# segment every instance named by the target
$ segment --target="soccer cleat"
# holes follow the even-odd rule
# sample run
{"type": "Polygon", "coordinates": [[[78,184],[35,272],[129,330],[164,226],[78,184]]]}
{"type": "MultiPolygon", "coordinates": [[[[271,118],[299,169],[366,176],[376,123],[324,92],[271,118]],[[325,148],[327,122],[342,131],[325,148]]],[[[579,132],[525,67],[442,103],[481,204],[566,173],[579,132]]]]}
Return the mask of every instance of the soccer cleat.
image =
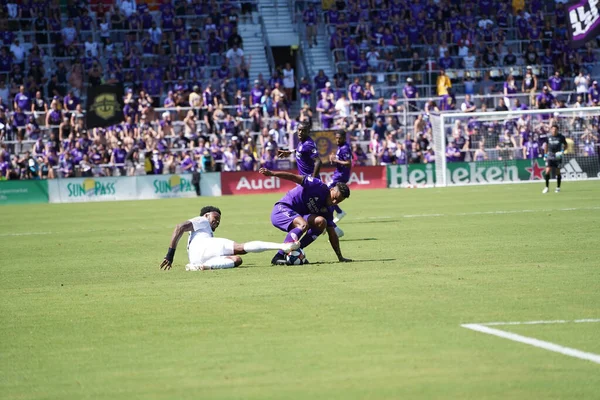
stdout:
{"type": "Polygon", "coordinates": [[[555,190],[555,193],[559,193],[561,190],[558,186],[555,190]]]}
{"type": "Polygon", "coordinates": [[[288,242],[283,244],[282,251],[287,254],[288,253],[292,251],[297,250],[300,246],[300,241],[296,241],[292,242],[288,242]]]}
{"type": "Polygon", "coordinates": [[[543,189],[542,193],[544,194],[548,193],[549,190],[547,186],[546,188],[543,189]]]}
{"type": "Polygon", "coordinates": [[[337,214],[333,221],[333,222],[337,224],[338,222],[346,216],[346,214],[343,210],[342,212],[337,214]]]}
{"type": "Polygon", "coordinates": [[[210,269],[211,268],[206,267],[203,265],[186,264],[186,271],[198,271],[210,269]]]}
{"type": "Polygon", "coordinates": [[[286,261],[285,256],[284,254],[276,253],[276,254],[271,261],[271,264],[274,265],[286,265],[286,261]]]}

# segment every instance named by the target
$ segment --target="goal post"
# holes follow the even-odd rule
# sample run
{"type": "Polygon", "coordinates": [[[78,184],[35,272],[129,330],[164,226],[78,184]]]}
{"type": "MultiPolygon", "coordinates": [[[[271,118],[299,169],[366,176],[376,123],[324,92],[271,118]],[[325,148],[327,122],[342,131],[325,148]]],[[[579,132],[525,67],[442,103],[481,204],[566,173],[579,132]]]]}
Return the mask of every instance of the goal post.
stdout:
{"type": "Polygon", "coordinates": [[[441,187],[459,185],[526,182],[543,180],[543,171],[545,167],[544,152],[544,144],[550,134],[550,126],[557,125],[560,133],[564,135],[568,143],[561,166],[561,174],[564,180],[600,179],[600,107],[585,107],[537,110],[523,110],[503,112],[443,113],[434,113],[430,114],[432,144],[435,154],[435,186],[441,187]]]}

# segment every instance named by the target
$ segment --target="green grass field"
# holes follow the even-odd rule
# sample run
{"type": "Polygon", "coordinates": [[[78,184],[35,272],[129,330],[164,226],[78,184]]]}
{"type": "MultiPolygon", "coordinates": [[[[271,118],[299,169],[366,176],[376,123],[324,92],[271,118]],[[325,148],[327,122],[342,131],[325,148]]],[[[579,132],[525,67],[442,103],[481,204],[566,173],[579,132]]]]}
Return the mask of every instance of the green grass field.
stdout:
{"type": "MultiPolygon", "coordinates": [[[[198,214],[200,207],[209,203],[222,207],[223,217],[217,235],[235,240],[283,240],[283,235],[269,224],[270,209],[281,194],[196,199],[59,205],[7,206],[0,209],[2,264],[0,300],[0,398],[9,399],[598,399],[600,395],[600,364],[462,328],[460,324],[505,321],[600,319],[600,182],[565,183],[563,193],[541,195],[541,185],[484,186],[440,189],[355,191],[344,207],[349,214],[339,226],[347,232],[341,243],[344,254],[356,262],[338,264],[324,236],[306,250],[311,265],[299,267],[270,267],[271,253],[247,255],[241,268],[219,271],[185,272],[185,242],[180,243],[174,270],[165,273],[157,268],[166,252],[174,225],[198,214]]],[[[600,355],[600,323],[504,326],[500,329],[600,355]]]]}

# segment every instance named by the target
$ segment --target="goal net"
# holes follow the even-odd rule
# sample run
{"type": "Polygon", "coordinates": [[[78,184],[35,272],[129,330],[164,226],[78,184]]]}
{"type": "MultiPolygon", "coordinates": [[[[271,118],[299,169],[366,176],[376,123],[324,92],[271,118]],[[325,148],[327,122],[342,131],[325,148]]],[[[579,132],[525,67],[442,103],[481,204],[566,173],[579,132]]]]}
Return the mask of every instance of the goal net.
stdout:
{"type": "Polygon", "coordinates": [[[564,180],[600,179],[600,107],[594,108],[582,108],[535,110],[523,110],[506,112],[462,113],[441,113],[431,115],[433,146],[435,153],[435,173],[433,178],[437,186],[522,182],[543,180],[543,171],[545,167],[544,147],[553,125],[557,125],[560,133],[564,135],[568,143],[561,166],[561,173],[564,180]]]}

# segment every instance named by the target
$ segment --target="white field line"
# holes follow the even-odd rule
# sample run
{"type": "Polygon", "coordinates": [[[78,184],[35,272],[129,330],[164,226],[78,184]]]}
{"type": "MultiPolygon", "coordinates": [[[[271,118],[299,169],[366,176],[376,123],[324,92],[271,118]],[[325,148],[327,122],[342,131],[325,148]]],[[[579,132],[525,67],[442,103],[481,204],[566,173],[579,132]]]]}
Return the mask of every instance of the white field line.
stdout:
{"type": "Polygon", "coordinates": [[[523,325],[546,324],[581,323],[587,323],[600,322],[600,319],[580,319],[569,321],[565,320],[543,321],[507,322],[495,322],[475,324],[462,324],[461,327],[475,331],[530,345],[539,348],[588,361],[600,364],[600,355],[583,351],[576,349],[563,346],[553,343],[537,339],[490,327],[492,325],[523,325]]]}
{"type": "MultiPolygon", "coordinates": [[[[398,216],[401,218],[429,218],[434,217],[457,216],[466,216],[489,215],[519,214],[524,213],[536,213],[555,212],[594,210],[600,210],[600,207],[582,207],[578,208],[569,208],[547,209],[536,209],[514,210],[501,210],[491,211],[475,212],[453,213],[410,214],[398,216]]],[[[382,217],[352,218],[357,220],[372,219],[390,219],[394,217],[390,216],[380,216],[382,217]]]]}
{"type": "MultiPolygon", "coordinates": [[[[435,217],[458,216],[494,215],[529,213],[535,213],[575,211],[600,210],[600,207],[582,207],[580,208],[541,209],[535,210],[504,210],[480,212],[451,213],[445,214],[414,214],[400,215],[399,218],[430,218],[435,217]]],[[[158,225],[157,227],[147,227],[120,229],[99,229],[79,230],[44,232],[29,232],[7,233],[0,233],[0,237],[13,237],[39,235],[48,235],[70,233],[90,233],[102,231],[127,231],[150,230],[163,229],[158,225]]],[[[351,218],[354,220],[386,220],[396,218],[393,216],[373,216],[371,217],[359,217],[351,218]]],[[[254,225],[257,223],[248,222],[238,223],[234,222],[227,225],[242,226],[254,225]]],[[[165,227],[165,229],[170,229],[174,228],[175,224],[171,226],[165,227]]]]}
{"type": "Polygon", "coordinates": [[[479,323],[475,325],[490,326],[516,325],[526,325],[549,324],[554,324],[577,323],[596,323],[600,322],[600,319],[580,319],[576,320],[550,320],[530,321],[508,322],[499,322],[479,323]]]}

